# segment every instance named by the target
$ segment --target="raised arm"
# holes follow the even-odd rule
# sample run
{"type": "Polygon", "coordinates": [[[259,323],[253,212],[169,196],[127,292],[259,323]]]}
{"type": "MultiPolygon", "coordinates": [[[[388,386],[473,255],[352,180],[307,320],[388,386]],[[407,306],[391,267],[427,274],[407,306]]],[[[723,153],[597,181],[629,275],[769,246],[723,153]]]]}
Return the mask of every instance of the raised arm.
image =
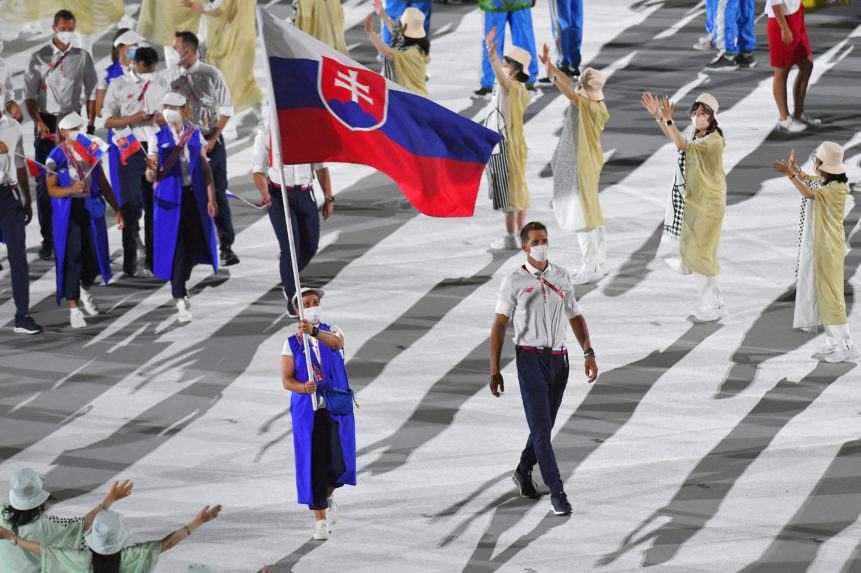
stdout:
{"type": "Polygon", "coordinates": [[[397,25],[389,16],[383,7],[382,0],[374,0],[374,5],[375,11],[389,31],[393,33],[395,30],[397,25]]]}
{"type": "Polygon", "coordinates": [[[376,32],[373,20],[373,14],[369,14],[364,21],[364,28],[371,42],[380,54],[387,58],[391,59],[394,55],[394,50],[384,42],[376,32]]]}
{"type": "Polygon", "coordinates": [[[674,107],[673,103],[666,97],[660,98],[646,91],[642,96],[642,100],[643,105],[656,120],[661,130],[674,144],[678,150],[683,151],[687,149],[688,143],[685,137],[678,129],[673,121],[674,107]]]}
{"type": "Polygon", "coordinates": [[[495,40],[496,34],[496,28],[494,27],[488,32],[485,42],[489,60],[495,75],[497,81],[506,92],[511,88],[513,81],[506,72],[497,54],[497,48],[495,40]]]}
{"type": "Polygon", "coordinates": [[[208,522],[217,518],[222,508],[221,504],[213,506],[205,506],[191,522],[181,528],[174,531],[161,540],[161,552],[163,553],[171,549],[190,536],[192,532],[208,522]]]}
{"type": "Polygon", "coordinates": [[[574,102],[578,102],[580,98],[576,91],[576,86],[572,79],[558,69],[553,63],[550,57],[550,49],[546,42],[543,46],[542,52],[539,56],[540,61],[545,65],[548,77],[552,80],[559,90],[570,100],[574,102]]]}
{"type": "Polygon", "coordinates": [[[113,482],[108,492],[100,503],[90,510],[84,517],[84,532],[89,530],[97,514],[104,510],[109,510],[113,503],[131,495],[134,483],[129,480],[113,482]]]}
{"type": "Polygon", "coordinates": [[[806,198],[813,199],[815,196],[808,183],[810,178],[805,174],[801,170],[796,161],[794,149],[785,161],[776,160],[773,164],[774,169],[780,173],[788,177],[798,191],[806,198]]]}

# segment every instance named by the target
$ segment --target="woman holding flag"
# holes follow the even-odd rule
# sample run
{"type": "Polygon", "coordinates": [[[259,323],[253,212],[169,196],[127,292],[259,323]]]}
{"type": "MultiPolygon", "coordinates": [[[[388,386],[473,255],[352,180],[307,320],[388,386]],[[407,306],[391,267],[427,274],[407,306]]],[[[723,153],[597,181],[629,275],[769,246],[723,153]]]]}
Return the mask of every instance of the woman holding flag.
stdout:
{"type": "Polygon", "coordinates": [[[218,268],[218,252],[213,218],[217,213],[212,176],[204,150],[200,130],[187,122],[189,110],[185,96],[169,91],[162,100],[162,114],[165,124],[150,139],[148,145],[148,177],[154,184],[154,274],[164,280],[169,280],[180,323],[190,322],[192,317],[186,284],[195,264],[211,264],[215,272],[218,268]]]}
{"type": "Polygon", "coordinates": [[[506,234],[501,241],[493,244],[494,248],[513,250],[519,249],[518,234],[525,222],[530,199],[526,175],[527,149],[523,128],[524,116],[529,100],[525,84],[529,79],[527,72],[531,59],[529,51],[517,46],[512,46],[502,62],[496,54],[496,28],[492,28],[486,38],[488,56],[499,86],[497,107],[504,119],[506,137],[509,151],[507,173],[509,196],[509,207],[505,213],[506,234]]]}
{"type": "Polygon", "coordinates": [[[46,182],[52,205],[53,240],[56,259],[57,304],[64,298],[69,302],[71,328],[82,328],[87,325],[84,313],[94,317],[100,312],[89,291],[98,274],[106,285],[111,277],[110,263],[105,216],[105,199],[116,212],[116,223],[122,228],[123,218],[111,188],[105,176],[100,163],[107,145],[99,139],[81,133],[84,123],[80,116],[73,112],[59,121],[60,143],[50,153],[46,162],[47,173],[46,182]]]}
{"type": "Polygon", "coordinates": [[[303,288],[294,298],[294,306],[302,305],[304,320],[300,320],[298,333],[290,337],[283,346],[281,364],[283,388],[291,392],[291,408],[298,503],[308,505],[316,520],[312,539],[321,541],[328,539],[335,521],[332,495],[335,489],[345,484],[356,485],[356,444],[352,397],[344,359],[344,336],[342,330],[321,321],[320,302],[324,294],[321,289],[303,288]],[[311,368],[306,363],[305,343],[310,344],[311,368]],[[313,379],[309,379],[309,371],[313,372],[313,379]],[[316,409],[312,397],[316,394],[316,409]]]}

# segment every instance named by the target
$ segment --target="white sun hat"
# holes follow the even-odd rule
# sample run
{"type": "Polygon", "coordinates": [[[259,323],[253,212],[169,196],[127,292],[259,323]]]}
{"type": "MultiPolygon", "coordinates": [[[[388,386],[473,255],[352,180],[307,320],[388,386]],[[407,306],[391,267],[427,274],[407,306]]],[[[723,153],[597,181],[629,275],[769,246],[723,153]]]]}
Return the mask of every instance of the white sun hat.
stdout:
{"type": "Polygon", "coordinates": [[[28,511],[39,507],[46,502],[50,495],[44,488],[43,479],[37,472],[30,468],[22,468],[13,473],[10,484],[9,499],[10,505],[15,509],[21,511],[28,511]]]}
{"type": "Polygon", "coordinates": [[[62,118],[58,125],[58,128],[64,130],[73,130],[79,128],[83,126],[84,122],[80,115],[76,112],[72,112],[62,118]]]}
{"type": "Polygon", "coordinates": [[[119,513],[112,511],[106,510],[98,513],[94,520],[89,532],[85,534],[85,540],[90,549],[101,555],[112,555],[121,551],[124,547],[130,537],[130,532],[123,526],[119,513]]]}

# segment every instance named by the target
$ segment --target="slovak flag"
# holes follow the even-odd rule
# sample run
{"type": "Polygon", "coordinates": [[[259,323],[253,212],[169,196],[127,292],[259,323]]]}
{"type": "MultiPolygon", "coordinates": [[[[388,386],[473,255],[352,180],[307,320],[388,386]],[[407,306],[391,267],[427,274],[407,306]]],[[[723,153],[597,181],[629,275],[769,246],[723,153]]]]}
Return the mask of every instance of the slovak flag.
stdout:
{"type": "Polygon", "coordinates": [[[91,139],[86,134],[78,134],[76,138],[72,143],[73,148],[77,155],[85,162],[88,167],[92,167],[101,162],[107,149],[107,144],[104,142],[95,138],[91,139]]]}
{"type": "Polygon", "coordinates": [[[281,138],[284,164],[303,164],[317,162],[339,162],[369,165],[391,177],[414,207],[426,215],[441,217],[472,216],[484,168],[499,138],[498,134],[386,79],[289,24],[275,18],[265,9],[259,8],[261,30],[270,67],[281,138]]]}
{"type": "Polygon", "coordinates": [[[31,177],[38,178],[46,174],[47,169],[44,165],[29,158],[26,158],[26,163],[28,171],[31,177]]]}
{"type": "Polygon", "coordinates": [[[140,143],[136,138],[130,129],[126,128],[125,130],[118,130],[113,133],[113,141],[119,152],[120,162],[122,166],[127,166],[129,158],[143,148],[140,143]]]}

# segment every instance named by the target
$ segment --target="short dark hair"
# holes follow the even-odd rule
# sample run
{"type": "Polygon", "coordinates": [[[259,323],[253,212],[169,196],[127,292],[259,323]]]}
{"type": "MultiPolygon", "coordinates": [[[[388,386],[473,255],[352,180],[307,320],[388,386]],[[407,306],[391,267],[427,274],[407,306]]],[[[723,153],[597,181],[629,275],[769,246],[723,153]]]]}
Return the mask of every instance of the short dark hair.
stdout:
{"type": "Polygon", "coordinates": [[[61,9],[54,14],[53,25],[55,26],[61,21],[76,21],[75,15],[70,11],[65,9],[61,9]]]}
{"type": "Polygon", "coordinates": [[[529,231],[543,231],[547,234],[547,228],[543,223],[536,221],[532,221],[523,226],[520,233],[521,244],[526,244],[529,238],[529,231]]]}
{"type": "Polygon", "coordinates": [[[196,35],[193,32],[185,30],[187,31],[175,31],[175,37],[180,39],[183,44],[187,47],[192,48],[196,52],[199,46],[199,41],[196,35]]]}
{"type": "Polygon", "coordinates": [[[147,66],[153,66],[159,62],[158,52],[154,48],[147,46],[139,47],[135,53],[134,61],[139,62],[147,66]]]}

